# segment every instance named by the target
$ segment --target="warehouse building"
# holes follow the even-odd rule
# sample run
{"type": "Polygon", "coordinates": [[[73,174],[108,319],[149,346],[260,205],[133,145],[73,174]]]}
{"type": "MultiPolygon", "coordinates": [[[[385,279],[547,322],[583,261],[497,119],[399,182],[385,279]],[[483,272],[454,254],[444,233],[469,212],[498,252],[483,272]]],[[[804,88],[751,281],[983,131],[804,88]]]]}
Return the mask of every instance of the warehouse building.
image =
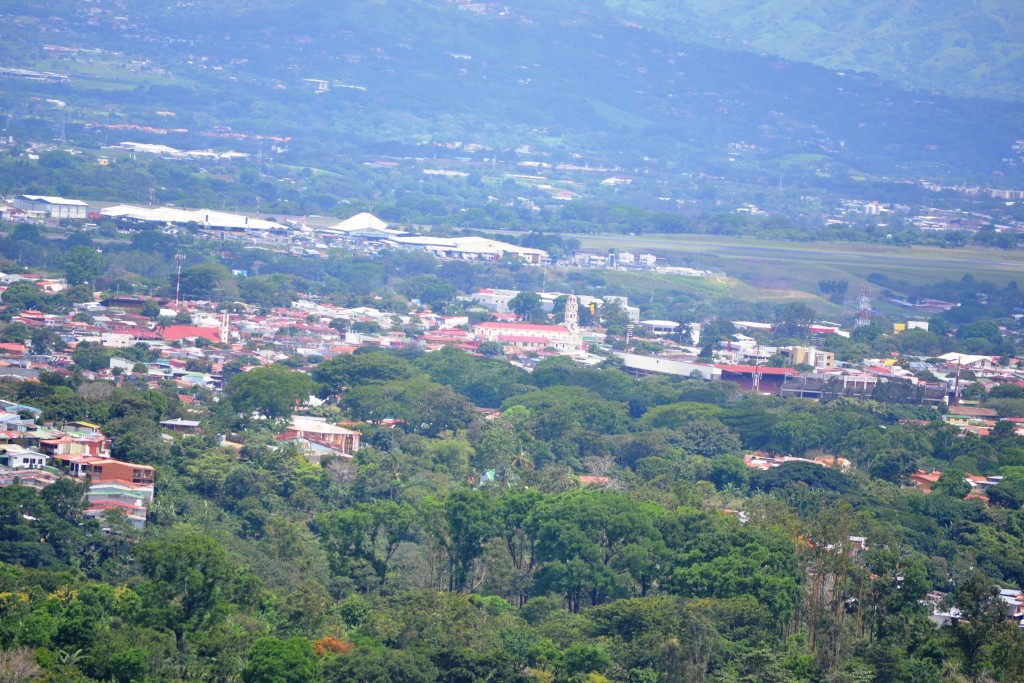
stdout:
{"type": "Polygon", "coordinates": [[[57,218],[86,219],[88,211],[88,204],[82,201],[51,196],[25,195],[20,195],[14,198],[13,205],[15,209],[41,214],[48,217],[57,218]]]}

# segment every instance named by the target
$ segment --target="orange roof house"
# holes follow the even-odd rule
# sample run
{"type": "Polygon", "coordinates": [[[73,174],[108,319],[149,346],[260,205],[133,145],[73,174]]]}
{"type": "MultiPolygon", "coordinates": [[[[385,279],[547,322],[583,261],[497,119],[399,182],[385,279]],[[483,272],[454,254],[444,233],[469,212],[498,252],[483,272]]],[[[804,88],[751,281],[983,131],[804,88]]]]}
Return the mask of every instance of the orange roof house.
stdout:
{"type": "Polygon", "coordinates": [[[927,473],[920,469],[910,476],[911,483],[926,494],[931,493],[933,486],[937,483],[943,473],[937,470],[933,470],[927,473]]]}
{"type": "Polygon", "coordinates": [[[151,485],[155,483],[155,471],[153,467],[134,463],[130,463],[108,458],[77,455],[55,455],[53,459],[68,469],[72,476],[83,477],[89,477],[92,482],[105,482],[113,480],[123,480],[134,484],[151,485]]]}

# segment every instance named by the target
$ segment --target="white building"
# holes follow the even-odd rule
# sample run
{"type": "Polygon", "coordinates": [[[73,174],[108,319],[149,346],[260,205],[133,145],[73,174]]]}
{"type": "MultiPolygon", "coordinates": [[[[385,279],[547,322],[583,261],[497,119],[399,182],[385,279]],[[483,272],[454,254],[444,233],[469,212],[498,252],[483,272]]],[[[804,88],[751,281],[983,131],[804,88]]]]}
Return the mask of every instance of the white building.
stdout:
{"type": "Polygon", "coordinates": [[[498,261],[508,254],[530,264],[539,265],[548,263],[550,258],[546,251],[506,243],[482,237],[466,237],[448,238],[425,236],[395,236],[387,241],[394,246],[427,251],[440,258],[498,261]]]}
{"type": "Polygon", "coordinates": [[[721,369],[708,364],[691,363],[649,356],[620,352],[615,352],[623,361],[624,370],[635,376],[642,377],[652,374],[664,374],[684,378],[699,377],[705,380],[720,380],[722,373],[721,369]]]}
{"type": "Polygon", "coordinates": [[[480,340],[500,343],[504,346],[527,351],[538,351],[550,348],[563,353],[577,353],[584,350],[584,344],[579,334],[565,326],[518,323],[485,322],[475,326],[472,333],[480,340]]]}
{"type": "Polygon", "coordinates": [[[263,232],[271,230],[284,231],[288,230],[287,226],[276,222],[244,215],[206,209],[188,210],[164,207],[151,208],[127,205],[120,205],[102,209],[101,214],[107,217],[145,222],[173,224],[198,224],[208,229],[236,232],[263,232]]]}
{"type": "Polygon", "coordinates": [[[678,322],[663,320],[645,320],[638,323],[644,328],[654,334],[660,336],[669,335],[675,333],[680,326],[678,322]]]}
{"type": "Polygon", "coordinates": [[[519,294],[519,290],[512,290],[489,288],[483,288],[467,296],[458,297],[461,299],[472,301],[478,303],[486,309],[500,314],[509,313],[509,302],[519,294]]]}
{"type": "Polygon", "coordinates": [[[62,218],[83,219],[87,217],[88,211],[88,204],[82,201],[51,196],[21,195],[14,198],[13,205],[15,209],[42,214],[52,218],[62,218]]]}
{"type": "Polygon", "coordinates": [[[394,237],[403,236],[409,234],[403,231],[389,228],[387,223],[370,213],[362,212],[332,226],[323,229],[323,232],[352,241],[382,241],[394,237]]]}
{"type": "Polygon", "coordinates": [[[0,464],[12,469],[37,469],[50,464],[50,456],[12,444],[6,444],[0,448],[0,464]]]}

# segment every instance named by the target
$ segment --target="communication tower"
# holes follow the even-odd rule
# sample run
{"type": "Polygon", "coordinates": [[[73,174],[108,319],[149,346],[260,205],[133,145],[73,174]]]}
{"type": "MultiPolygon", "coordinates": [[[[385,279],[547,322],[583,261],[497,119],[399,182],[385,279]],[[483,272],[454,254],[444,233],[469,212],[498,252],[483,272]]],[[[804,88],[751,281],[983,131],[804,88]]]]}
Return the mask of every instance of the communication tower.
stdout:
{"type": "Polygon", "coordinates": [[[176,308],[178,306],[180,298],[180,284],[182,264],[185,258],[185,254],[179,253],[174,256],[177,263],[177,276],[176,281],[175,304],[176,308]]]}
{"type": "Polygon", "coordinates": [[[865,286],[861,289],[858,301],[858,309],[856,319],[856,327],[866,326],[870,324],[872,315],[871,302],[870,296],[871,292],[869,287],[865,286]]]}

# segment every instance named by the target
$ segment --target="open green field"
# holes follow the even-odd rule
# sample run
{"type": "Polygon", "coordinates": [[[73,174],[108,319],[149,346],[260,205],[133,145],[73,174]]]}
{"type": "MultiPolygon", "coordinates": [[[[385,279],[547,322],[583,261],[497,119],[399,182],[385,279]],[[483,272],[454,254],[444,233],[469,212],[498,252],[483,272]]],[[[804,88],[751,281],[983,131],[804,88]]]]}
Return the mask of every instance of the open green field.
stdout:
{"type": "Polygon", "coordinates": [[[718,271],[762,291],[762,298],[776,298],[786,291],[818,292],[817,283],[824,279],[847,279],[851,287],[865,285],[868,274],[877,273],[911,284],[925,284],[949,279],[958,280],[966,274],[1004,286],[1008,281],[1024,279],[1024,253],[982,248],[948,249],[922,246],[904,247],[851,243],[765,241],[717,236],[683,235],[631,236],[580,236],[581,244],[588,249],[605,250],[613,248],[638,253],[653,253],[666,258],[671,263],[718,271]]]}

